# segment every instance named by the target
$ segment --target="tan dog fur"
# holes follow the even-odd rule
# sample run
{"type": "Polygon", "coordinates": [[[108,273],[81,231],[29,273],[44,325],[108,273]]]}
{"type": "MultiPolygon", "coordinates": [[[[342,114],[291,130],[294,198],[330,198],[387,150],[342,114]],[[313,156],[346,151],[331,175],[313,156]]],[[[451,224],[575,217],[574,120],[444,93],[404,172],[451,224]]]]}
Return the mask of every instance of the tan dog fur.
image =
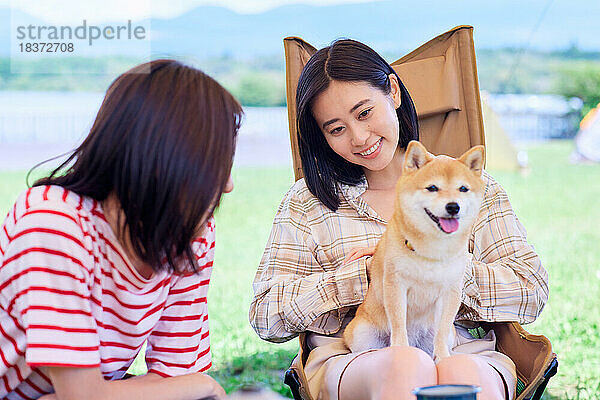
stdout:
{"type": "Polygon", "coordinates": [[[438,360],[449,355],[449,348],[454,340],[453,322],[460,306],[464,270],[469,261],[468,240],[483,197],[484,183],[481,177],[485,156],[484,146],[475,146],[457,159],[442,155],[436,157],[430,153],[419,142],[411,141],[405,153],[402,175],[397,184],[394,213],[375,251],[369,271],[370,284],[364,301],[358,308],[355,317],[348,325],[344,333],[344,341],[353,352],[389,346],[417,346],[438,360]],[[458,215],[458,230],[448,233],[426,213],[425,208],[436,217],[452,217],[448,210],[448,203],[457,203],[460,208],[458,215]],[[439,190],[430,192],[431,185],[435,185],[439,190]],[[463,185],[467,188],[466,193],[458,189],[463,185]]]}

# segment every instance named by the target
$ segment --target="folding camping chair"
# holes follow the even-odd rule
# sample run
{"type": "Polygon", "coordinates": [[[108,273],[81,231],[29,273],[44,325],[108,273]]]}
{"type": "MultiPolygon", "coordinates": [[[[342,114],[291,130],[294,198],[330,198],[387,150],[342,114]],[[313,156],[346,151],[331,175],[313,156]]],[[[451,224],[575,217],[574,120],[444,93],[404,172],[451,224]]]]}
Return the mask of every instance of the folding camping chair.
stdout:
{"type": "MultiPolygon", "coordinates": [[[[459,26],[433,39],[391,64],[408,89],[415,104],[419,120],[420,140],[433,154],[444,154],[457,157],[474,145],[485,144],[485,140],[473,41],[473,28],[469,26],[459,26]]],[[[517,400],[540,398],[550,378],[556,374],[558,363],[548,339],[541,335],[528,334],[517,322],[481,323],[486,331],[494,329],[497,339],[497,350],[509,356],[516,363],[518,380],[517,389],[517,400]]],[[[295,112],[296,108],[295,97],[298,80],[303,67],[316,49],[300,38],[288,37],[284,41],[286,64],[286,84],[289,126],[295,179],[300,179],[303,175],[299,154],[295,112]]],[[[289,385],[296,400],[313,400],[306,389],[303,367],[308,356],[308,351],[303,334],[300,334],[300,351],[285,376],[285,383],[289,385]]]]}

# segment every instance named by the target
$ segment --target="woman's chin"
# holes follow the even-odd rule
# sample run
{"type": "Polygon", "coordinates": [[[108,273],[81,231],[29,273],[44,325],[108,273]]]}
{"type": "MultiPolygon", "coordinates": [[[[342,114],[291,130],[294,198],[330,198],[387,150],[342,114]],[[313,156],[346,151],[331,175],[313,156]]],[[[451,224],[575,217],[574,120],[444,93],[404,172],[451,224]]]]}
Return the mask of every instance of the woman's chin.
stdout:
{"type": "Polygon", "coordinates": [[[376,157],[372,159],[362,158],[356,161],[361,161],[355,163],[360,165],[364,168],[370,171],[374,172],[383,170],[390,165],[394,154],[385,154],[383,152],[376,157]]]}

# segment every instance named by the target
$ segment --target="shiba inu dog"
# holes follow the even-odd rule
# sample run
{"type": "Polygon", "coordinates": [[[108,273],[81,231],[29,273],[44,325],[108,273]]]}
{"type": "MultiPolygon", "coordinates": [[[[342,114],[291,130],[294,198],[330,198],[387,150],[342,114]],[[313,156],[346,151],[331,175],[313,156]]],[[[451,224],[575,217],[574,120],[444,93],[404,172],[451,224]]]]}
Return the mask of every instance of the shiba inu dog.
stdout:
{"type": "Polygon", "coordinates": [[[344,333],[344,341],[353,352],[390,346],[415,346],[425,351],[437,360],[449,356],[449,348],[454,342],[453,322],[460,306],[464,270],[469,261],[468,240],[483,197],[484,183],[481,176],[485,158],[484,146],[475,146],[457,159],[442,155],[435,156],[428,152],[423,145],[416,141],[411,141],[405,153],[402,175],[397,184],[394,213],[374,253],[369,271],[370,284],[364,301],[357,309],[355,317],[348,325],[344,333]]]}

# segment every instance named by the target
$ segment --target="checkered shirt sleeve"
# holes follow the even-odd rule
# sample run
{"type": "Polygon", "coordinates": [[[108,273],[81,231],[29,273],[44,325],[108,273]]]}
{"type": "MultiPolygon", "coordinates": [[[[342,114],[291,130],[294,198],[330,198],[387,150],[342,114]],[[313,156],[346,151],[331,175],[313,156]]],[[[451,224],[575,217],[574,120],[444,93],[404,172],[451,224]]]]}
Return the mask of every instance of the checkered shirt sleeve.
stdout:
{"type": "Polygon", "coordinates": [[[344,223],[346,207],[337,213],[329,212],[308,190],[303,181],[299,181],[288,193],[282,202],[275,218],[269,239],[253,284],[254,294],[250,311],[250,323],[261,338],[276,342],[287,341],[306,329],[331,335],[340,329],[342,316],[338,309],[358,305],[363,301],[367,286],[366,266],[364,258],[342,265],[346,252],[351,247],[363,246],[375,244],[380,235],[366,235],[361,232],[352,233],[348,223],[343,233],[336,239],[335,229],[344,223]]]}
{"type": "Polygon", "coordinates": [[[549,297],[548,275],[532,245],[527,242],[527,234],[514,212],[504,188],[488,174],[484,172],[486,187],[483,201],[469,243],[469,251],[473,254],[465,273],[465,283],[462,298],[463,306],[459,312],[458,318],[462,319],[492,321],[517,321],[523,324],[533,322],[543,309],[549,297]]]}

